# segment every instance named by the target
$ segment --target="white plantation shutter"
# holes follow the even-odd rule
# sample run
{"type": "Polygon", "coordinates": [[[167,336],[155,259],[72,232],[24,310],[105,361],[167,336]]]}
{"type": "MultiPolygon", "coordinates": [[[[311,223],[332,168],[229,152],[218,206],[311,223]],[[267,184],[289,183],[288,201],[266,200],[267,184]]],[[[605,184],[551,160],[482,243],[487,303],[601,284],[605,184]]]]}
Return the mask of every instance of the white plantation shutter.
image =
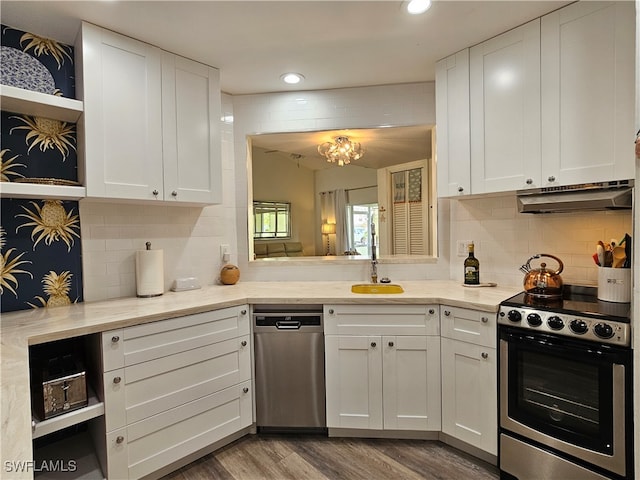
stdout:
{"type": "Polygon", "coordinates": [[[425,203],[422,198],[422,168],[418,168],[399,172],[393,173],[393,220],[392,224],[393,254],[403,254],[422,255],[425,251],[424,244],[426,236],[425,232],[426,220],[425,203]]]}

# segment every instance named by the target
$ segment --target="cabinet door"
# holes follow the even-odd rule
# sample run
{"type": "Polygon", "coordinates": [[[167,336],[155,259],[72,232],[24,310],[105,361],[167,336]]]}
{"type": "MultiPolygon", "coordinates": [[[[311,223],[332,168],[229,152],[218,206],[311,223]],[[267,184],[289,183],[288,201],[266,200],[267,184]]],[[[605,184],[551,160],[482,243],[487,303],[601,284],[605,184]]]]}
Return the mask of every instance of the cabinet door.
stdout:
{"type": "Polygon", "coordinates": [[[634,2],[578,2],[542,17],[541,32],[542,129],[543,177],[548,185],[560,184],[564,185],[586,182],[633,178],[635,173],[633,143],[634,133],[634,45],[635,19],[634,2]]]}
{"type": "Polygon", "coordinates": [[[444,197],[471,193],[470,164],[469,99],[469,50],[465,49],[436,63],[436,93],[437,155],[438,195],[444,197]]]}
{"type": "Polygon", "coordinates": [[[337,428],[382,429],[383,424],[382,413],[382,371],[381,336],[339,336],[327,335],[325,340],[326,390],[327,426],[337,428]]]}
{"type": "Polygon", "coordinates": [[[85,163],[84,174],[88,197],[136,199],[161,199],[163,194],[161,101],[161,58],[160,49],[121,35],[84,23],[82,27],[82,78],[81,85],[84,113],[79,128],[79,143],[84,137],[85,163]]]}
{"type": "Polygon", "coordinates": [[[383,396],[384,428],[394,430],[440,431],[441,422],[440,401],[441,397],[440,382],[440,337],[414,336],[385,336],[382,341],[383,359],[383,396]]]}
{"type": "Polygon", "coordinates": [[[538,184],[540,176],[540,22],[538,19],[470,48],[470,89],[471,163],[472,193],[481,193],[514,190],[538,184]]]}
{"type": "Polygon", "coordinates": [[[191,202],[208,204],[221,202],[221,149],[220,130],[221,104],[218,70],[164,51],[162,57],[162,118],[164,178],[165,199],[183,202],[191,202]]]}
{"type": "Polygon", "coordinates": [[[441,338],[442,360],[442,431],[453,437],[494,455],[497,455],[497,366],[496,349],[479,346],[464,342],[441,338]]]}

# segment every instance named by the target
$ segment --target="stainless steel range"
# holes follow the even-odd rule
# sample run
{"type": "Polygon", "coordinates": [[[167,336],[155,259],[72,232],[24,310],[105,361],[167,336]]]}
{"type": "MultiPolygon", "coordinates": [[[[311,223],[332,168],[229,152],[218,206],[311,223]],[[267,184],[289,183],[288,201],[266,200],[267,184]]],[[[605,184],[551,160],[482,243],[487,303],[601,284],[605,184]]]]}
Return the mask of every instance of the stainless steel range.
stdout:
{"type": "Polygon", "coordinates": [[[502,302],[498,314],[499,352],[499,390],[500,426],[499,459],[501,478],[525,480],[530,479],[633,479],[632,352],[630,346],[630,304],[599,301],[595,287],[564,286],[562,298],[557,300],[541,300],[523,292],[502,302]]]}

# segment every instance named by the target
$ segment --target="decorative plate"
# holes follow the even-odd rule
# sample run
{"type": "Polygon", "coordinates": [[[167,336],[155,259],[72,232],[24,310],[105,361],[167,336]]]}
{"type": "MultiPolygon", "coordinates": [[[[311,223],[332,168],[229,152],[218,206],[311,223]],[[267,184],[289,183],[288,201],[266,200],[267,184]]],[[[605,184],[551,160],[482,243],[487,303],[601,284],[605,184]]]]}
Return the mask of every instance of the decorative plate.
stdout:
{"type": "Polygon", "coordinates": [[[36,59],[24,52],[15,48],[4,46],[0,46],[0,63],[2,67],[0,70],[0,84],[16,87],[47,94],[53,94],[56,88],[53,77],[46,67],[36,59]]]}
{"type": "Polygon", "coordinates": [[[40,184],[47,185],[70,186],[80,186],[81,184],[76,181],[62,179],[48,178],[19,178],[12,181],[15,183],[21,183],[40,184]]]}

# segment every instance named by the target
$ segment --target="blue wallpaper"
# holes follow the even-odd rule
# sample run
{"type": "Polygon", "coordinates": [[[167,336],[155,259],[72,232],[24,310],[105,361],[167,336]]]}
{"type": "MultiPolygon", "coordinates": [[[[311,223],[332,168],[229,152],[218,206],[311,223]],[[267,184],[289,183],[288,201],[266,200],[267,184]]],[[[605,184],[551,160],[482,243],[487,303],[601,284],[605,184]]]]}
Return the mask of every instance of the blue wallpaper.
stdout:
{"type": "MultiPolygon", "coordinates": [[[[82,275],[79,206],[77,201],[2,198],[1,202],[0,249],[1,278],[0,283],[0,311],[5,312],[22,309],[57,306],[82,301],[82,275]]],[[[45,183],[68,185],[77,184],[76,125],[56,120],[2,111],[0,115],[0,173],[2,182],[45,183]]],[[[53,95],[75,98],[74,48],[27,32],[2,25],[0,43],[0,83],[53,95]]]]}

